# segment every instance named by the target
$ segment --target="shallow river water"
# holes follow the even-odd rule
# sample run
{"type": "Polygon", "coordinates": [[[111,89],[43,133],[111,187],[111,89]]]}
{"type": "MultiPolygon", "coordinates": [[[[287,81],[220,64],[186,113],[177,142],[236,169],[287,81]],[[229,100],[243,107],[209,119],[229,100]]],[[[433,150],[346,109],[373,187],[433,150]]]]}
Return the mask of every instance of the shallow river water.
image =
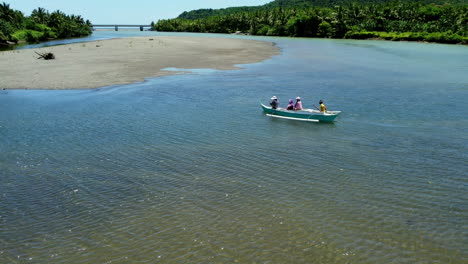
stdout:
{"type": "MultiPolygon", "coordinates": [[[[139,83],[88,90],[0,90],[0,263],[368,263],[466,263],[468,256],[468,47],[462,46],[399,42],[245,37],[276,42],[282,53],[262,63],[246,65],[240,70],[227,71],[199,70],[188,74],[149,79],[139,83]],[[334,124],[311,123],[274,119],[263,114],[258,104],[278,95],[283,106],[289,98],[302,97],[304,106],[309,108],[323,98],[329,110],[343,110],[334,124]]],[[[96,32],[88,40],[122,36],[162,34],[152,32],[96,32]]],[[[225,35],[207,35],[211,37],[234,37],[225,35]]]]}

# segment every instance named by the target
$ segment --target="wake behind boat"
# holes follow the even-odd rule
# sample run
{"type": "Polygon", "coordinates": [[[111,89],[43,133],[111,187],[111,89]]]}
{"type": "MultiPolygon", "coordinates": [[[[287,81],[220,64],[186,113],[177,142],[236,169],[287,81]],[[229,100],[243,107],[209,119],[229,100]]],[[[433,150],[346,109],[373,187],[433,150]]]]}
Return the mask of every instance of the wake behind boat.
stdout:
{"type": "Polygon", "coordinates": [[[311,109],[304,109],[295,111],[293,110],[287,110],[284,108],[271,109],[273,108],[265,105],[261,103],[261,106],[263,110],[268,116],[287,119],[294,120],[302,121],[317,122],[333,122],[336,117],[342,112],[340,111],[328,111],[322,112],[317,110],[311,109]]]}

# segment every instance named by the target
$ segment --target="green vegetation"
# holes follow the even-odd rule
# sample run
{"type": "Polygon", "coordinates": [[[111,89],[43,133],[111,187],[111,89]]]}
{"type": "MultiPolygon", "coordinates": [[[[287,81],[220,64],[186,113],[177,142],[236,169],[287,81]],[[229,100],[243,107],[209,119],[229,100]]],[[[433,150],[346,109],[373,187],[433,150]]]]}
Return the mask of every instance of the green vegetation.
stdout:
{"type": "MultiPolygon", "coordinates": [[[[410,1],[362,0],[358,3],[347,0],[336,0],[332,1],[318,0],[277,0],[263,6],[255,7],[243,7],[220,9],[216,10],[206,9],[185,12],[175,19],[159,20],[153,28],[159,31],[225,33],[241,32],[256,35],[306,37],[339,38],[351,38],[360,39],[375,38],[393,40],[402,40],[468,44],[468,4],[462,0],[453,0],[441,5],[422,1],[410,1]],[[331,6],[331,2],[339,5],[331,6]]],[[[435,0],[430,2],[444,2],[435,0]]]]}
{"type": "Polygon", "coordinates": [[[357,31],[350,31],[346,33],[345,38],[356,39],[372,39],[372,38],[389,40],[398,41],[425,41],[430,42],[449,43],[454,44],[461,43],[468,44],[468,37],[464,37],[457,34],[452,33],[451,31],[445,32],[436,32],[432,33],[422,32],[404,32],[400,33],[392,32],[379,32],[357,31]]]}
{"type": "Polygon", "coordinates": [[[187,12],[188,11],[184,12],[178,16],[178,18],[187,19],[192,19],[190,20],[204,18],[212,16],[220,16],[238,13],[241,12],[250,12],[263,9],[265,8],[262,6],[254,6],[252,7],[233,7],[222,9],[200,9],[187,12]]]}
{"type": "Polygon", "coordinates": [[[15,42],[21,41],[34,42],[51,39],[77,37],[86,36],[92,33],[91,28],[91,24],[89,20],[85,21],[81,16],[67,15],[58,10],[50,13],[43,8],[38,8],[32,11],[31,16],[27,17],[21,12],[10,8],[9,4],[3,2],[0,6],[0,43],[15,42]]]}
{"type": "MultiPolygon", "coordinates": [[[[347,0],[276,0],[265,5],[265,6],[276,7],[309,7],[313,6],[326,7],[331,7],[348,4],[352,2],[354,3],[367,4],[380,4],[395,1],[393,0],[351,0],[353,1],[347,0]]],[[[466,4],[466,0],[400,0],[403,2],[416,2],[426,4],[436,4],[441,5],[449,3],[450,4],[466,4]]]]}
{"type": "MultiPolygon", "coordinates": [[[[326,7],[333,8],[333,7],[346,5],[351,3],[368,4],[380,4],[394,1],[396,0],[276,0],[262,6],[252,6],[234,7],[219,9],[201,9],[184,12],[176,18],[191,19],[199,19],[211,16],[222,16],[242,12],[251,12],[278,7],[285,8],[299,8],[322,7],[326,7]]],[[[439,5],[450,4],[466,4],[467,0],[400,0],[403,2],[414,2],[426,4],[435,4],[439,5]]]]}

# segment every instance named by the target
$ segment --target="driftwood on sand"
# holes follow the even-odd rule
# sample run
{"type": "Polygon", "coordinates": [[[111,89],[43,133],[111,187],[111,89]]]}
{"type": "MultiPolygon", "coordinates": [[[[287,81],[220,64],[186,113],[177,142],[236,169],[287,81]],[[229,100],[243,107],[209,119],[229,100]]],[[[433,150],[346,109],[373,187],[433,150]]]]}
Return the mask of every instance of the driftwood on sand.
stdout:
{"type": "Polygon", "coordinates": [[[44,52],[42,53],[34,52],[39,56],[38,59],[42,59],[47,60],[55,59],[55,55],[53,53],[49,52],[44,52]]]}

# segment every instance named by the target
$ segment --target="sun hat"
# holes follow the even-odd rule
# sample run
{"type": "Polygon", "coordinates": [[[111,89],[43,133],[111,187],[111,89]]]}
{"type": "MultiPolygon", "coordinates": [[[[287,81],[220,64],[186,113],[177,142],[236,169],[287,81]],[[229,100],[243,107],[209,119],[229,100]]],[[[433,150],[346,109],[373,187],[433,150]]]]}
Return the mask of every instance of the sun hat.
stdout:
{"type": "Polygon", "coordinates": [[[301,98],[300,97],[296,97],[296,100],[301,100],[301,98]]]}
{"type": "Polygon", "coordinates": [[[278,97],[274,96],[270,99],[272,100],[277,99],[277,98],[278,97]]]}

